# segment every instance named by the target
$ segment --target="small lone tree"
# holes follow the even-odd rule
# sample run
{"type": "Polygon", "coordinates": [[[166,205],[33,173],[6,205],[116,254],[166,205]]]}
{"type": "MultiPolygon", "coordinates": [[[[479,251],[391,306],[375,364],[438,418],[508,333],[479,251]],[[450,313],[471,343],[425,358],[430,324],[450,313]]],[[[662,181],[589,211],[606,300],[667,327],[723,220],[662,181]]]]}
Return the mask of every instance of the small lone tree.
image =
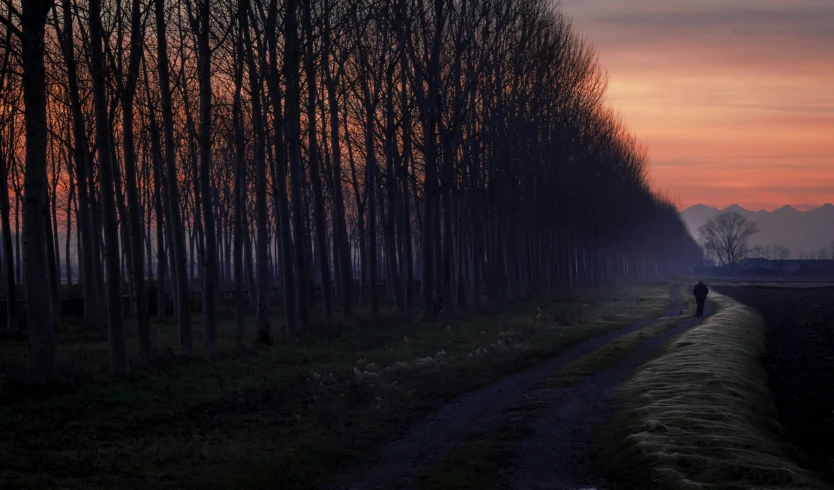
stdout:
{"type": "Polygon", "coordinates": [[[710,219],[698,229],[703,248],[717,259],[718,263],[723,267],[734,267],[747,256],[749,249],[747,241],[750,237],[759,231],[755,223],[747,220],[735,210],[721,213],[710,219]]]}
{"type": "Polygon", "coordinates": [[[774,257],[781,261],[788,259],[790,256],[790,251],[787,247],[777,244],[773,246],[774,257]]]}

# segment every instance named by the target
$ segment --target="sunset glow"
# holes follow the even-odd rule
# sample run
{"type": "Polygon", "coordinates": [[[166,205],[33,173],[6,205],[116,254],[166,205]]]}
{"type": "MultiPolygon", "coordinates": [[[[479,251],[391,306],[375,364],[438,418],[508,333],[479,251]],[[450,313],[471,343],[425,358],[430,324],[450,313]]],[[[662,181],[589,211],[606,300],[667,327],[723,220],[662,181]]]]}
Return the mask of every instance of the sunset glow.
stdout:
{"type": "Polygon", "coordinates": [[[788,203],[802,210],[834,200],[834,5],[831,1],[813,0],[786,1],[762,0],[717,1],[643,0],[624,2],[617,0],[562,0],[563,9],[575,20],[575,26],[596,46],[602,66],[609,74],[609,102],[618,109],[631,130],[649,149],[654,186],[667,192],[682,208],[699,203],[722,207],[735,203],[752,210],[772,210],[788,203]]]}

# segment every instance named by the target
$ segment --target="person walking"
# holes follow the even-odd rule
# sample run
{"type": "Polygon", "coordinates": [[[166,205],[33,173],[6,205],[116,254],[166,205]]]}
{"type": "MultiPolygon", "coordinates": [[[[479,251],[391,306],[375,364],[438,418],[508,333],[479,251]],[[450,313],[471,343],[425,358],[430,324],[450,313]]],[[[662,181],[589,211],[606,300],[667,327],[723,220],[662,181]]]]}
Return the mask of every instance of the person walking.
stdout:
{"type": "Polygon", "coordinates": [[[697,306],[696,313],[696,317],[702,317],[703,315],[705,301],[709,291],[708,287],[703,283],[700,279],[698,283],[694,288],[693,293],[696,299],[697,306]]]}

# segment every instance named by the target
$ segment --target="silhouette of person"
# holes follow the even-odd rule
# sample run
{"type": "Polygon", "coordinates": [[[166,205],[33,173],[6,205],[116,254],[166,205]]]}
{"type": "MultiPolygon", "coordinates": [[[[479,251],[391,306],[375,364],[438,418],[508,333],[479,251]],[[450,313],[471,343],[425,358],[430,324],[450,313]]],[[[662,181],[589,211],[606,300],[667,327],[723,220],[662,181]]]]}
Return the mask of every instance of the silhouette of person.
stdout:
{"type": "Polygon", "coordinates": [[[697,306],[696,313],[696,317],[702,317],[704,308],[705,301],[709,291],[708,287],[703,283],[700,279],[698,283],[694,288],[693,293],[696,299],[697,306]]]}

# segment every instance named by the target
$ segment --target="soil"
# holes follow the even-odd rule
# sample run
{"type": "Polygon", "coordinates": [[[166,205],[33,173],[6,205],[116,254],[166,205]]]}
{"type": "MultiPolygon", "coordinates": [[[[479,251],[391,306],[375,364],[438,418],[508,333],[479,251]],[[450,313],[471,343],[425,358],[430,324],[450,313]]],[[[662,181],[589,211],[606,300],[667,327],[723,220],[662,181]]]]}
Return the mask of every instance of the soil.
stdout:
{"type": "MultiPolygon", "coordinates": [[[[700,322],[696,317],[680,321],[675,327],[643,342],[621,362],[608,369],[591,374],[578,384],[557,390],[545,390],[546,398],[537,400],[545,405],[530,425],[534,434],[518,443],[513,447],[515,465],[504,472],[501,488],[524,490],[552,489],[567,490],[600,490],[611,487],[597,472],[593,465],[591,451],[599,425],[612,413],[614,399],[619,385],[654,352],[675,337],[700,322]]],[[[713,303],[706,302],[704,316],[710,316],[713,312],[713,303]]]]}
{"type": "MultiPolygon", "coordinates": [[[[648,319],[583,342],[529,370],[505,378],[483,389],[463,396],[418,423],[403,436],[379,448],[372,464],[357,468],[337,477],[326,489],[418,489],[418,477],[428,464],[457,447],[472,435],[506,428],[505,412],[518,404],[529,390],[572,361],[590,353],[619,337],[652,324],[662,319],[679,315],[686,306],[675,287],[675,304],[665,316],[648,319]]],[[[654,338],[647,340],[624,360],[612,368],[589,376],[576,386],[549,391],[546,397],[538,401],[541,406],[526,437],[513,443],[511,450],[511,466],[502,470],[499,485],[503,488],[531,489],[540,488],[562,489],[587,488],[589,484],[599,488],[605,484],[594,476],[590,467],[590,451],[596,426],[608,414],[615,389],[648,355],[676,335],[696,324],[698,319],[692,318],[654,338]]],[[[711,306],[708,302],[707,315],[711,313],[711,306]]]]}
{"type": "Polygon", "coordinates": [[[834,300],[834,287],[798,288],[772,287],[714,287],[718,291],[760,311],[768,327],[767,354],[764,359],[779,421],[783,428],[787,443],[795,449],[792,455],[803,466],[820,473],[823,478],[834,484],[834,300]]]}

